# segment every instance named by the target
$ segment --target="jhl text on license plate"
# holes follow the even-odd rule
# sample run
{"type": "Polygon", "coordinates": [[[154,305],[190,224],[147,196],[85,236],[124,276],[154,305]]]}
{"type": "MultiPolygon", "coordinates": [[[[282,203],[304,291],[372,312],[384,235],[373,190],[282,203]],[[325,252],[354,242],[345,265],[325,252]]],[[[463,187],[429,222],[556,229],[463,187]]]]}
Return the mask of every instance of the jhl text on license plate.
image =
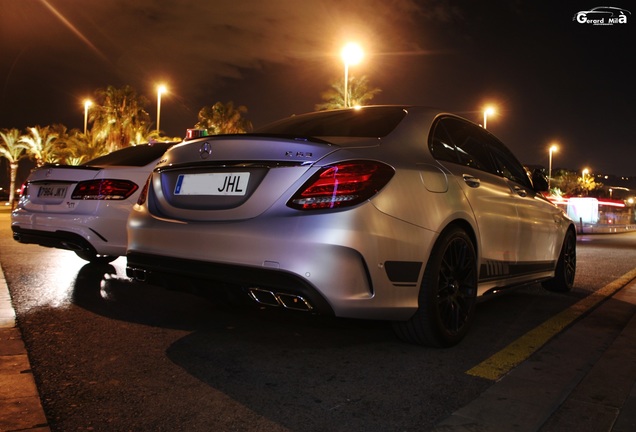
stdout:
{"type": "Polygon", "coordinates": [[[249,181],[250,172],[232,172],[230,173],[211,173],[189,174],[179,174],[174,192],[175,195],[245,195],[249,181]]]}

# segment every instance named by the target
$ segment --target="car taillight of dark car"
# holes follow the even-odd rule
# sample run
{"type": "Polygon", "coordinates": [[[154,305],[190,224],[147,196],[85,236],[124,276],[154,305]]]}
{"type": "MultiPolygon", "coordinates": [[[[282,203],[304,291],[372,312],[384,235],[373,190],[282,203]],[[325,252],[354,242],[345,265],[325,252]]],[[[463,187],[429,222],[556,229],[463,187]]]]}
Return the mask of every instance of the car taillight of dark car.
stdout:
{"type": "Polygon", "coordinates": [[[300,210],[317,210],[350,207],[369,199],[387,184],[394,174],[394,169],[386,164],[375,161],[348,161],[324,167],[312,176],[287,203],[289,207],[300,210]]]}
{"type": "Polygon", "coordinates": [[[83,200],[124,200],[133,194],[139,188],[133,181],[114,179],[99,179],[97,180],[83,181],[78,183],[72,194],[72,199],[83,200]]]}

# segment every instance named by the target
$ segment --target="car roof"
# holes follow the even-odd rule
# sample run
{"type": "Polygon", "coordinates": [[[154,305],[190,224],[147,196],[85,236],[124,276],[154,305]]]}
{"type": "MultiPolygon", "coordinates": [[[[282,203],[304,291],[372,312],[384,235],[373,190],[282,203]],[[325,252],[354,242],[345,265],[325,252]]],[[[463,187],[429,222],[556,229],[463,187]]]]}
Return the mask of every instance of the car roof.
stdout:
{"type": "Polygon", "coordinates": [[[407,105],[373,105],[349,109],[328,110],[296,115],[283,119],[254,130],[253,134],[287,135],[329,137],[335,136],[340,137],[383,137],[391,133],[410,112],[426,112],[433,115],[444,113],[445,111],[430,107],[407,105]]]}
{"type": "Polygon", "coordinates": [[[162,156],[165,151],[176,143],[174,142],[158,142],[127,147],[96,158],[80,165],[83,166],[143,166],[148,164],[162,156]]]}

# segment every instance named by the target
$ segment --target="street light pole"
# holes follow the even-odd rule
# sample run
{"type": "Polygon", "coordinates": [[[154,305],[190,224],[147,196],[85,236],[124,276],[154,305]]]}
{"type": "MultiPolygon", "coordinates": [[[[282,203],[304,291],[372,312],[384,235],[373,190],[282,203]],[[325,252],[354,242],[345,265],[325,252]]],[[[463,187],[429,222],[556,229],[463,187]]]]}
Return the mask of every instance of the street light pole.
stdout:
{"type": "Polygon", "coordinates": [[[494,114],[495,112],[494,108],[490,107],[488,107],[484,110],[483,117],[483,125],[484,129],[487,129],[487,120],[488,116],[494,114]]]}
{"type": "Polygon", "coordinates": [[[549,149],[549,163],[548,182],[548,191],[550,190],[552,174],[552,163],[553,153],[559,149],[556,145],[552,145],[549,149]]]}
{"type": "Polygon", "coordinates": [[[349,103],[348,74],[349,65],[356,64],[360,62],[363,56],[363,52],[359,45],[352,43],[348,43],[342,50],[341,54],[344,64],[344,96],[343,96],[345,108],[349,107],[349,103]]]}
{"type": "Polygon", "coordinates": [[[84,103],[84,133],[86,136],[87,132],[88,112],[89,107],[92,105],[92,101],[91,101],[87,99],[84,103]]]}
{"type": "Polygon", "coordinates": [[[348,106],[348,63],[345,59],[344,66],[344,107],[347,108],[348,106]]]}
{"type": "Polygon", "coordinates": [[[585,178],[588,173],[589,173],[589,169],[588,168],[584,168],[582,171],[582,179],[584,184],[585,182],[585,178]]]}
{"type": "Polygon", "coordinates": [[[589,191],[588,192],[588,187],[586,181],[586,177],[589,173],[589,169],[588,168],[584,168],[582,171],[582,180],[583,186],[585,193],[586,197],[588,195],[589,191]]]}
{"type": "Polygon", "coordinates": [[[164,85],[159,85],[157,91],[157,129],[156,127],[157,134],[159,134],[160,128],[160,119],[161,99],[161,95],[167,91],[166,86],[164,85]]]}

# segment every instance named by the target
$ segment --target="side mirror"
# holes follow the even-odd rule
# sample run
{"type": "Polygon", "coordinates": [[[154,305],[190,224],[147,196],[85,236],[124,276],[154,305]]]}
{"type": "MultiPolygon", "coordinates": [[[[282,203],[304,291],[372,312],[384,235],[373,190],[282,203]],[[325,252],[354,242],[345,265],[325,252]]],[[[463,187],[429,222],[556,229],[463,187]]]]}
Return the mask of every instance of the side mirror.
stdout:
{"type": "Polygon", "coordinates": [[[549,191],[549,186],[548,181],[546,177],[540,169],[536,169],[532,171],[532,179],[533,187],[536,192],[545,192],[549,191]]]}

